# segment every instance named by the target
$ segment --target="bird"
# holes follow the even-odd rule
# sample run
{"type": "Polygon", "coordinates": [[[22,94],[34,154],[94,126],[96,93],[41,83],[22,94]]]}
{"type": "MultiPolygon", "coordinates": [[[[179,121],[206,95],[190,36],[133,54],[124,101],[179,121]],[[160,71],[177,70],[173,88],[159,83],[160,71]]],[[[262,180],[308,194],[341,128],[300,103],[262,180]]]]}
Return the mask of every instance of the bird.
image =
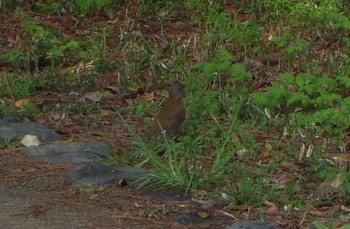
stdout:
{"type": "Polygon", "coordinates": [[[186,111],[185,92],[184,87],[181,83],[177,82],[170,87],[169,92],[169,97],[164,104],[164,105],[157,115],[156,114],[155,119],[152,124],[148,130],[148,137],[151,138],[161,132],[162,130],[165,131],[165,135],[167,138],[171,138],[179,136],[182,128],[183,123],[186,118],[186,111]]]}

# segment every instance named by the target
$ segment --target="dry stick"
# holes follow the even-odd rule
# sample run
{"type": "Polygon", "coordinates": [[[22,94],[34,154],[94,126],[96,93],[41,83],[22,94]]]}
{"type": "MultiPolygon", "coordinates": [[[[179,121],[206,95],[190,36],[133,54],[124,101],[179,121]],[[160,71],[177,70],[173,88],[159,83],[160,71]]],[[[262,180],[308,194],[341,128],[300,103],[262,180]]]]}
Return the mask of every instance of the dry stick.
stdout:
{"type": "Polygon", "coordinates": [[[239,220],[233,215],[229,213],[222,210],[218,210],[218,212],[222,212],[221,213],[230,217],[236,220],[237,221],[239,220]]]}
{"type": "Polygon", "coordinates": [[[9,84],[6,76],[5,72],[3,72],[3,77],[6,84],[7,89],[10,95],[13,100],[15,99],[13,95],[9,84]]]}
{"type": "Polygon", "coordinates": [[[303,215],[303,216],[299,224],[300,225],[302,225],[305,220],[307,215],[310,210],[311,206],[309,206],[303,215]]]}

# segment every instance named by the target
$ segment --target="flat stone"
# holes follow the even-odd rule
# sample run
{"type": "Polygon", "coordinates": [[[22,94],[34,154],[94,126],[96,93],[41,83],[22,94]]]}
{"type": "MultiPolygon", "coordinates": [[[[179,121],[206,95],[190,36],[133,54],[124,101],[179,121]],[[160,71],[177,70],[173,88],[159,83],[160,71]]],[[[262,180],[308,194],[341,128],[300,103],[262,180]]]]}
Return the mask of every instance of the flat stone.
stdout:
{"type": "Polygon", "coordinates": [[[184,214],[176,215],[173,219],[178,222],[185,225],[198,224],[203,222],[209,219],[204,219],[199,216],[198,213],[194,212],[189,212],[184,214]]]}
{"type": "Polygon", "coordinates": [[[225,229],[275,229],[279,228],[279,224],[274,222],[260,221],[252,221],[250,222],[242,222],[236,223],[230,226],[226,226],[225,229]]]}
{"type": "Polygon", "coordinates": [[[111,149],[107,144],[100,142],[58,142],[47,145],[34,146],[26,148],[21,152],[35,160],[40,160],[52,163],[78,163],[95,162],[100,159],[104,159],[110,157],[111,149]]]}
{"type": "Polygon", "coordinates": [[[188,201],[192,199],[191,195],[189,193],[185,194],[185,192],[176,190],[163,190],[165,189],[155,191],[155,189],[149,188],[144,190],[143,190],[142,194],[149,197],[150,199],[167,200],[186,201],[188,201]]]}
{"type": "Polygon", "coordinates": [[[91,185],[111,183],[114,183],[119,180],[125,179],[127,183],[135,181],[140,178],[146,175],[154,173],[154,171],[142,168],[126,167],[109,166],[97,163],[90,163],[88,164],[83,164],[76,167],[72,169],[67,172],[67,176],[68,178],[81,184],[91,185]]]}
{"type": "Polygon", "coordinates": [[[0,119],[0,139],[9,140],[20,140],[26,135],[34,135],[38,137],[41,142],[45,142],[62,140],[64,138],[53,130],[52,130],[41,124],[34,123],[23,117],[19,117],[15,116],[16,117],[5,117],[0,119]]]}

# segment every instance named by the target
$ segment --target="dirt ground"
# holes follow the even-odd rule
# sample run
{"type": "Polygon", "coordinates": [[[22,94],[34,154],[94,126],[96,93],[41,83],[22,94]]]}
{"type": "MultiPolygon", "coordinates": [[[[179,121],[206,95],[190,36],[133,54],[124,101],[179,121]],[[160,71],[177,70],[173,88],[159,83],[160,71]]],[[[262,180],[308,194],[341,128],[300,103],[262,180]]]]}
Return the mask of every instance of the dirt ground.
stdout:
{"type": "MultiPolygon", "coordinates": [[[[0,155],[0,228],[118,228],[206,228],[232,224],[235,220],[227,216],[218,209],[209,209],[213,215],[223,216],[224,221],[206,220],[194,226],[183,225],[173,220],[173,216],[183,213],[198,211],[200,208],[190,200],[182,201],[175,200],[171,197],[158,197],[157,191],[151,192],[151,196],[131,188],[120,188],[116,185],[102,185],[96,193],[87,193],[65,178],[64,172],[74,165],[55,165],[29,159],[21,154],[19,149],[2,149],[0,155]]],[[[53,119],[54,113],[50,112],[42,113],[37,121],[55,130],[66,138],[75,141],[94,139],[108,143],[114,151],[124,153],[125,142],[131,141],[130,135],[114,111],[106,112],[103,121],[96,121],[95,115],[77,115],[60,119],[53,119]],[[94,128],[90,125],[93,121],[101,128],[94,128]]],[[[25,47],[30,38],[22,36],[23,23],[13,17],[15,8],[7,8],[0,15],[0,45],[15,42],[19,49],[25,47]],[[20,42],[16,43],[17,36],[21,36],[20,42]]],[[[28,9],[28,13],[41,23],[53,29],[59,30],[69,38],[80,40],[73,28],[76,18],[69,15],[46,15],[34,12],[28,9]]],[[[41,90],[32,100],[39,108],[49,104],[68,104],[75,101],[68,91],[56,91],[50,88],[41,90]]],[[[88,29],[90,23],[114,28],[109,31],[119,32],[118,25],[107,24],[107,19],[101,14],[97,14],[91,18],[83,21],[79,26],[80,30],[88,29]]],[[[100,89],[113,85],[118,85],[117,69],[105,75],[100,75],[97,84],[100,89]]],[[[117,93],[116,95],[103,101],[103,107],[116,107],[126,105],[125,100],[117,93]]],[[[142,125],[142,123],[131,115],[124,118],[132,125],[142,125]]],[[[12,68],[6,63],[0,63],[0,71],[7,72],[12,68]]],[[[161,28],[157,25],[146,34],[156,33],[161,28]]],[[[114,39],[110,39],[108,45],[113,46],[114,39]]]]}
{"type": "Polygon", "coordinates": [[[140,191],[129,188],[121,188],[116,185],[101,185],[96,193],[88,193],[65,178],[64,172],[73,166],[68,164],[56,165],[32,160],[22,155],[19,149],[14,150],[2,150],[0,157],[0,204],[1,208],[0,215],[0,222],[1,228],[217,228],[231,224],[236,221],[226,215],[218,208],[208,208],[204,210],[210,213],[215,220],[204,220],[200,223],[190,226],[182,225],[174,220],[174,216],[183,213],[202,211],[191,199],[177,199],[175,194],[156,190],[140,191]]]}
{"type": "MultiPolygon", "coordinates": [[[[65,178],[64,172],[73,166],[68,164],[55,165],[43,162],[31,160],[20,153],[20,149],[0,149],[0,228],[121,228],[221,228],[241,220],[253,220],[260,219],[261,213],[259,209],[250,211],[246,210],[231,211],[222,206],[213,206],[205,208],[195,199],[178,200],[166,194],[160,196],[160,191],[156,190],[149,191],[150,195],[130,187],[122,188],[112,184],[99,186],[97,192],[89,192],[85,189],[76,186],[65,178]],[[181,224],[174,219],[175,215],[206,211],[210,217],[192,225],[181,224]]],[[[139,99],[140,95],[125,97],[117,92],[113,96],[103,100],[102,105],[106,110],[103,120],[96,118],[96,114],[77,115],[61,117],[62,113],[43,112],[37,121],[55,130],[67,139],[74,141],[87,140],[99,140],[109,144],[115,152],[122,154],[127,153],[125,146],[131,140],[131,136],[113,109],[133,102],[133,99],[139,99]]],[[[120,11],[118,18],[124,23],[112,24],[107,22],[108,18],[102,13],[96,13],[80,22],[78,27],[73,27],[78,19],[71,15],[48,15],[39,13],[26,9],[27,13],[45,26],[58,31],[69,39],[81,40],[75,30],[90,32],[88,27],[93,24],[97,26],[108,28],[110,33],[106,43],[112,48],[118,46],[118,34],[121,27],[128,23],[133,23],[138,20],[135,12],[120,11]],[[125,18],[129,19],[123,22],[125,18]]],[[[14,17],[14,8],[0,9],[0,45],[7,44],[13,44],[20,49],[25,47],[31,38],[22,36],[23,23],[14,17]]],[[[43,88],[36,96],[30,99],[39,109],[51,104],[58,104],[62,107],[67,104],[73,103],[76,99],[70,93],[69,89],[55,88],[43,88]]],[[[174,34],[184,39],[189,38],[197,28],[180,21],[177,23],[170,23],[164,27],[164,40],[171,40],[174,34]]],[[[125,55],[125,53],[116,54],[116,69],[98,77],[97,89],[105,89],[111,86],[118,86],[118,55],[125,55]]],[[[144,38],[153,37],[160,33],[162,28],[158,22],[144,22],[147,26],[140,28],[144,38]]],[[[300,221],[272,215],[263,219],[284,223],[284,228],[303,228],[298,225],[300,221]]],[[[142,120],[136,119],[132,113],[124,117],[130,125],[144,127],[142,120]]],[[[0,72],[10,72],[11,66],[7,63],[0,63],[0,72]]],[[[304,225],[315,219],[322,219],[324,215],[320,214],[306,220],[304,225]]],[[[295,219],[302,219],[304,212],[295,212],[295,219]]],[[[186,15],[181,20],[186,21],[186,15]]],[[[330,207],[324,211],[331,211],[330,207]]]]}

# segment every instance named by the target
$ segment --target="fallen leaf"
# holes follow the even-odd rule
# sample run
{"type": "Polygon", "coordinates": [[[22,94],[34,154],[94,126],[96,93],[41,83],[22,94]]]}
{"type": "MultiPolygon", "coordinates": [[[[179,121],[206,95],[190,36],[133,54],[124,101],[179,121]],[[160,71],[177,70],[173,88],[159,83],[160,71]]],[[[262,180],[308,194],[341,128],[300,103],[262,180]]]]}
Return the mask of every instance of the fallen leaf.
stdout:
{"type": "Polygon", "coordinates": [[[275,206],[275,204],[271,202],[266,200],[264,203],[266,207],[267,206],[268,207],[275,206]]]}
{"type": "Polygon", "coordinates": [[[120,93],[120,88],[118,87],[113,86],[109,86],[108,85],[107,90],[109,90],[113,93],[120,93]]]}
{"type": "Polygon", "coordinates": [[[281,214],[280,210],[277,205],[274,204],[274,203],[267,201],[264,202],[265,206],[267,206],[268,207],[265,212],[268,215],[279,215],[281,214]]]}
{"type": "Polygon", "coordinates": [[[315,209],[311,209],[309,213],[313,215],[314,215],[318,216],[323,217],[328,214],[328,212],[324,212],[318,211],[318,210],[314,208],[315,209]]]}
{"type": "Polygon", "coordinates": [[[136,202],[134,203],[134,207],[138,208],[142,208],[143,206],[140,204],[136,202]]]}
{"type": "Polygon", "coordinates": [[[318,192],[315,194],[321,198],[335,199],[339,198],[343,195],[343,191],[341,187],[341,185],[340,174],[337,174],[335,178],[333,180],[325,181],[319,185],[321,186],[316,190],[318,192]]]}
{"type": "Polygon", "coordinates": [[[15,39],[17,43],[21,41],[22,39],[19,34],[17,34],[15,39]]]}
{"type": "Polygon", "coordinates": [[[94,92],[90,92],[85,94],[85,96],[84,94],[80,100],[82,102],[86,102],[88,100],[95,102],[100,102],[102,97],[101,93],[98,91],[94,92]]]}
{"type": "Polygon", "coordinates": [[[251,208],[251,206],[247,204],[242,204],[244,205],[234,205],[232,208],[232,210],[247,210],[251,208]]]}
{"type": "Polygon", "coordinates": [[[113,24],[117,24],[119,20],[118,17],[113,20],[108,20],[107,23],[113,24]]]}
{"type": "Polygon", "coordinates": [[[75,68],[73,67],[67,67],[65,68],[61,68],[57,69],[57,75],[66,75],[71,74],[75,72],[75,68]]]}
{"type": "Polygon", "coordinates": [[[143,98],[147,101],[153,101],[155,96],[155,92],[154,91],[152,92],[146,92],[143,96],[143,98]]]}
{"type": "Polygon", "coordinates": [[[206,212],[203,211],[201,212],[196,213],[202,218],[204,219],[210,217],[210,215],[206,212]]]}
{"type": "Polygon", "coordinates": [[[32,101],[28,98],[24,98],[26,99],[22,99],[15,102],[15,106],[18,108],[20,108],[30,103],[32,101]]]}
{"type": "Polygon", "coordinates": [[[346,211],[344,212],[350,213],[350,208],[346,206],[342,205],[341,206],[341,210],[346,211]]]}

